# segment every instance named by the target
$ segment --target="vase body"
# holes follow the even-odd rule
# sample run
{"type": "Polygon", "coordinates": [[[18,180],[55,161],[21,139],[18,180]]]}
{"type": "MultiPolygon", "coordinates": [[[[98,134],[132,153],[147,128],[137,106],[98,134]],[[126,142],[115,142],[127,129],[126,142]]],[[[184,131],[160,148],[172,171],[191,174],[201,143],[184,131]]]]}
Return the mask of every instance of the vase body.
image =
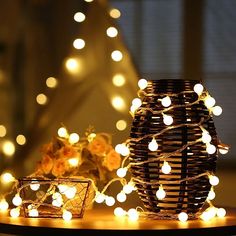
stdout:
{"type": "MultiPolygon", "coordinates": [[[[151,158],[157,158],[166,153],[172,153],[191,142],[202,137],[202,131],[198,125],[201,120],[201,126],[205,128],[212,137],[211,144],[217,146],[217,138],[214,124],[211,116],[203,101],[200,101],[190,106],[187,106],[198,99],[198,95],[193,90],[194,85],[201,82],[194,80],[157,80],[153,81],[148,81],[148,85],[145,92],[140,109],[135,113],[131,129],[130,140],[130,163],[137,163],[145,161],[151,158]],[[160,100],[167,96],[171,97],[171,103],[170,107],[174,106],[174,109],[165,109],[164,114],[172,116],[174,122],[170,126],[176,127],[165,131],[168,126],[163,123],[163,107],[160,100]],[[155,138],[158,144],[158,150],[153,152],[148,149],[148,145],[152,139],[153,134],[162,133],[155,138]],[[161,133],[164,129],[165,132],[161,133]]],[[[196,176],[206,172],[215,172],[216,166],[217,152],[211,155],[206,152],[206,144],[202,142],[197,143],[187,147],[180,152],[176,153],[165,159],[171,166],[171,170],[170,174],[163,174],[160,167],[164,164],[162,159],[151,163],[144,163],[140,165],[131,165],[131,172],[135,182],[139,196],[147,210],[151,212],[164,212],[176,214],[182,211],[195,214],[200,210],[206,200],[211,187],[208,176],[203,176],[199,178],[189,180],[178,183],[179,180],[196,176]],[[156,196],[156,193],[161,183],[166,193],[166,197],[160,201],[156,196]],[[145,184],[145,182],[157,182],[160,184],[145,184]],[[142,181],[135,181],[138,179],[142,181]]]]}

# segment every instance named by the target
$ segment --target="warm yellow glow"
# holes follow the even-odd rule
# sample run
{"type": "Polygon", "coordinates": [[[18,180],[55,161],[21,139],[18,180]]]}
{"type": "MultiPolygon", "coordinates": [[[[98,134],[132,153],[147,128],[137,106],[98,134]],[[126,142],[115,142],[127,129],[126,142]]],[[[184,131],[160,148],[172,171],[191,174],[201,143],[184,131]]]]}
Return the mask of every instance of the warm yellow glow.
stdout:
{"type": "Polygon", "coordinates": [[[106,196],[102,193],[98,192],[97,194],[96,192],[95,201],[95,202],[100,203],[104,202],[106,196]]]}
{"type": "Polygon", "coordinates": [[[84,21],[86,18],[85,14],[82,13],[82,12],[78,12],[74,15],[74,19],[76,22],[80,22],[79,23],[84,21]]]}
{"type": "Polygon", "coordinates": [[[139,214],[136,209],[132,208],[130,209],[129,209],[127,213],[130,220],[134,221],[138,220],[139,216],[139,214]]]}
{"type": "Polygon", "coordinates": [[[205,99],[204,103],[207,108],[211,108],[215,105],[215,101],[216,102],[214,98],[210,96],[207,96],[205,99]]]}
{"type": "Polygon", "coordinates": [[[39,105],[45,105],[46,104],[48,99],[46,95],[42,93],[41,93],[37,95],[36,100],[39,105]]]}
{"type": "Polygon", "coordinates": [[[110,196],[106,196],[105,198],[105,202],[107,206],[113,206],[115,203],[115,199],[114,198],[110,196]]]}
{"type": "Polygon", "coordinates": [[[122,87],[125,83],[126,82],[125,77],[121,74],[115,74],[113,77],[112,81],[114,85],[118,87],[122,87]]]}
{"type": "Polygon", "coordinates": [[[202,142],[205,143],[210,143],[212,138],[207,131],[203,131],[202,136],[202,142]]]}
{"type": "Polygon", "coordinates": [[[75,39],[73,43],[74,48],[79,49],[81,49],[85,47],[85,41],[83,39],[79,38],[77,39],[75,39]]]}
{"type": "Polygon", "coordinates": [[[0,204],[0,212],[4,212],[5,211],[9,208],[9,204],[8,203],[5,199],[1,199],[0,204]]]}
{"type": "Polygon", "coordinates": [[[127,126],[127,122],[124,120],[118,120],[116,123],[116,128],[120,131],[121,131],[125,130],[127,126]]]}
{"type": "Polygon", "coordinates": [[[116,19],[120,17],[121,15],[121,13],[118,9],[114,8],[112,9],[111,9],[109,13],[111,17],[116,19]]]}
{"type": "Polygon", "coordinates": [[[161,184],[160,186],[156,193],[156,197],[160,200],[164,199],[166,195],[166,193],[163,188],[161,184]]]}
{"type": "Polygon", "coordinates": [[[165,125],[171,125],[173,123],[173,119],[172,116],[168,115],[163,115],[163,121],[165,125]]]}
{"type": "Polygon", "coordinates": [[[128,156],[130,153],[129,148],[123,143],[124,144],[120,144],[116,145],[115,150],[115,151],[123,156],[128,156]]]}
{"type": "Polygon", "coordinates": [[[125,185],[124,184],[123,189],[124,193],[129,194],[133,191],[134,188],[133,187],[130,183],[125,185]]]}
{"type": "Polygon", "coordinates": [[[112,38],[117,36],[118,32],[118,30],[114,27],[109,27],[106,31],[107,36],[108,36],[112,38]]]}
{"type": "Polygon", "coordinates": [[[210,155],[215,153],[216,151],[216,147],[214,145],[210,144],[206,144],[206,150],[209,155],[210,153],[210,155]]]}
{"type": "Polygon", "coordinates": [[[148,83],[146,79],[140,79],[138,82],[138,84],[139,88],[143,90],[144,89],[147,87],[148,83]]]}
{"type": "Polygon", "coordinates": [[[20,213],[20,209],[18,208],[13,208],[12,210],[11,208],[10,215],[11,217],[15,218],[19,217],[20,213]]]}
{"type": "Polygon", "coordinates": [[[22,203],[22,199],[19,194],[16,194],[12,200],[12,203],[16,206],[20,206],[22,203]]]}
{"type": "Polygon", "coordinates": [[[125,177],[127,172],[127,168],[119,168],[116,173],[117,173],[117,176],[121,178],[125,177]]]}
{"type": "Polygon", "coordinates": [[[75,196],[77,191],[76,187],[68,187],[66,191],[64,192],[65,196],[69,199],[73,199],[75,196]]]}
{"type": "Polygon", "coordinates": [[[93,0],[83,0],[86,2],[93,2],[93,0]]]}
{"type": "Polygon", "coordinates": [[[96,136],[96,134],[94,133],[90,133],[92,134],[89,134],[87,138],[89,142],[92,142],[96,136]]]}
{"type": "Polygon", "coordinates": [[[26,139],[24,135],[21,134],[16,137],[16,142],[20,145],[24,145],[26,143],[26,139]]]}
{"type": "Polygon", "coordinates": [[[117,62],[121,61],[123,57],[123,55],[121,51],[117,50],[116,50],[112,52],[111,55],[112,60],[116,61],[117,62]]]}
{"type": "Polygon", "coordinates": [[[34,217],[38,217],[39,214],[37,209],[31,209],[32,210],[29,210],[28,214],[30,215],[28,216],[34,217]]]}
{"type": "Polygon", "coordinates": [[[164,161],[163,165],[161,169],[164,174],[169,174],[171,171],[171,167],[167,161],[164,161]]]}
{"type": "Polygon", "coordinates": [[[199,95],[201,95],[204,89],[204,87],[200,84],[196,84],[194,87],[194,91],[199,95]]]}
{"type": "Polygon", "coordinates": [[[40,188],[40,184],[36,181],[33,181],[30,185],[31,190],[36,191],[40,188]]]}
{"type": "Polygon", "coordinates": [[[48,79],[47,77],[46,83],[47,87],[51,88],[55,88],[58,84],[58,83],[57,79],[53,77],[49,77],[48,79]]]}
{"type": "Polygon", "coordinates": [[[226,210],[223,208],[218,208],[216,212],[217,216],[221,218],[225,217],[226,213],[226,210]]]}
{"type": "Polygon", "coordinates": [[[3,184],[7,184],[11,182],[15,181],[15,179],[13,175],[9,172],[4,172],[1,176],[1,181],[3,184]]]}
{"type": "Polygon", "coordinates": [[[69,187],[68,186],[63,184],[59,184],[58,186],[58,190],[59,188],[60,193],[64,194],[69,187]]]}
{"type": "Polygon", "coordinates": [[[123,98],[119,96],[114,96],[113,98],[112,96],[111,103],[112,105],[116,110],[121,111],[125,110],[126,104],[125,106],[125,102],[123,98]]]}
{"type": "Polygon", "coordinates": [[[70,166],[75,167],[77,167],[79,163],[79,159],[77,158],[70,158],[68,161],[70,165],[70,166]]]}
{"type": "Polygon", "coordinates": [[[152,151],[156,151],[158,149],[158,145],[155,138],[152,138],[152,140],[148,145],[149,150],[152,151]]]}
{"type": "Polygon", "coordinates": [[[207,200],[211,200],[210,201],[214,199],[216,195],[214,191],[213,186],[208,194],[207,200]]]}
{"type": "Polygon", "coordinates": [[[64,138],[68,137],[68,132],[66,128],[62,127],[60,128],[59,128],[57,132],[59,137],[64,138]]]}
{"type": "Polygon", "coordinates": [[[116,207],[114,210],[114,215],[118,217],[120,217],[125,216],[126,212],[120,207],[116,207]]]}
{"type": "Polygon", "coordinates": [[[78,60],[74,58],[68,58],[65,62],[65,66],[69,73],[74,74],[78,73],[80,69],[80,65],[78,60]]]}
{"type": "Polygon", "coordinates": [[[0,137],[4,137],[6,135],[7,131],[5,126],[4,125],[0,125],[0,137]]]}
{"type": "Polygon", "coordinates": [[[137,108],[139,108],[142,104],[142,102],[140,98],[134,98],[132,101],[132,105],[137,108]]]}
{"type": "Polygon", "coordinates": [[[118,196],[116,197],[119,202],[125,202],[127,198],[126,194],[122,191],[116,195],[118,196]]]}
{"type": "Polygon", "coordinates": [[[209,175],[209,181],[212,186],[215,186],[219,184],[219,178],[216,176],[211,175],[210,177],[209,175]]]}
{"type": "Polygon", "coordinates": [[[76,133],[71,133],[69,136],[69,140],[70,144],[74,144],[78,142],[79,140],[79,135],[76,133]]]}
{"type": "Polygon", "coordinates": [[[178,219],[182,222],[186,222],[188,219],[188,214],[184,212],[182,212],[178,214],[178,219]]]}
{"type": "Polygon", "coordinates": [[[215,116],[218,116],[222,114],[222,108],[220,106],[216,106],[212,108],[212,111],[215,116]]]}
{"type": "Polygon", "coordinates": [[[6,156],[10,156],[14,155],[15,151],[15,146],[13,142],[11,141],[4,141],[2,145],[2,150],[3,152],[6,156]]]}
{"type": "Polygon", "coordinates": [[[62,218],[66,221],[70,221],[72,218],[72,213],[71,212],[67,210],[63,210],[63,213],[62,218]]]}

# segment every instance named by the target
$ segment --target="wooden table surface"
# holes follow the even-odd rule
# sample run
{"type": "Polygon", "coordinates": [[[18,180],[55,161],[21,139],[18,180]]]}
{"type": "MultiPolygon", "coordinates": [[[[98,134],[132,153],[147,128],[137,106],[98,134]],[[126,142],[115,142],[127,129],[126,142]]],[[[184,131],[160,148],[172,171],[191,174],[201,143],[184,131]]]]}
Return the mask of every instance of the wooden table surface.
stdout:
{"type": "Polygon", "coordinates": [[[86,211],[83,219],[74,219],[69,222],[65,222],[61,219],[36,219],[19,217],[15,219],[8,216],[8,214],[2,213],[0,215],[0,233],[16,234],[21,235],[29,235],[33,236],[40,235],[40,236],[47,235],[75,235],[80,236],[84,235],[88,236],[92,235],[108,235],[125,233],[125,235],[144,235],[148,233],[148,235],[201,235],[199,234],[208,235],[231,235],[236,234],[236,208],[226,208],[227,212],[227,216],[223,219],[215,218],[208,222],[205,222],[201,220],[190,220],[183,223],[176,220],[150,220],[140,219],[135,222],[130,221],[126,218],[115,217],[111,211],[102,209],[86,211]]]}

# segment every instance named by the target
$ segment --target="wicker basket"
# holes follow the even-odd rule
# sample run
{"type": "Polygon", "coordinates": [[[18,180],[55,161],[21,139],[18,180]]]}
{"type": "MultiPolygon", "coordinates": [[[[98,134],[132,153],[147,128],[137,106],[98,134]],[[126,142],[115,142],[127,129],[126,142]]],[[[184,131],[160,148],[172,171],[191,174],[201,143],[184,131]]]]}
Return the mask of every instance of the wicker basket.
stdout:
{"type": "MultiPolygon", "coordinates": [[[[163,200],[157,200],[156,193],[160,184],[149,185],[135,180],[140,198],[149,212],[165,212],[168,214],[176,214],[182,211],[194,214],[200,210],[206,200],[209,191],[211,187],[207,176],[203,176],[199,178],[178,183],[173,183],[174,180],[180,180],[186,178],[193,177],[207,171],[215,173],[217,153],[210,155],[206,152],[206,146],[203,142],[199,142],[185,149],[181,153],[173,155],[166,159],[172,168],[171,173],[166,175],[161,172],[162,160],[152,163],[147,163],[140,165],[132,166],[131,170],[133,178],[138,178],[144,181],[153,182],[157,181],[165,186],[166,196],[163,200]]],[[[134,140],[148,134],[156,134],[167,127],[163,122],[161,113],[153,115],[153,111],[160,111],[164,109],[159,100],[168,95],[171,97],[172,105],[183,105],[194,102],[198,99],[198,95],[193,92],[194,85],[201,82],[194,80],[157,80],[155,81],[148,81],[148,85],[146,89],[141,108],[151,108],[151,109],[136,113],[132,125],[130,139],[130,163],[142,162],[150,158],[157,157],[164,153],[172,152],[197,139],[201,138],[202,132],[200,128],[195,126],[191,127],[185,125],[175,129],[171,129],[156,137],[159,147],[156,152],[151,152],[148,148],[148,143],[153,139],[149,136],[138,141],[134,140]],[[193,91],[188,93],[187,91],[193,91]]],[[[204,119],[202,126],[208,131],[212,138],[211,143],[217,146],[217,140],[215,128],[212,118],[209,114],[209,112],[202,101],[201,101],[189,107],[177,107],[164,113],[172,116],[174,121],[173,125],[197,123],[204,119]]]]}

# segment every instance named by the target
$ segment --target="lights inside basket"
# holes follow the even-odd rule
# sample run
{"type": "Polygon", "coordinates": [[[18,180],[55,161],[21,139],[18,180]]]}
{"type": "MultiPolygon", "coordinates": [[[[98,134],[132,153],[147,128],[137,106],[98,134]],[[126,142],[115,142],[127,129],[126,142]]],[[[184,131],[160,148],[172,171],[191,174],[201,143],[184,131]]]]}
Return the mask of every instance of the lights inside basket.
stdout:
{"type": "Polygon", "coordinates": [[[72,213],[71,212],[67,210],[63,210],[62,218],[66,221],[70,221],[72,218],[72,213]]]}
{"type": "Polygon", "coordinates": [[[36,191],[40,188],[40,184],[38,183],[36,182],[38,181],[32,181],[32,183],[30,185],[30,189],[34,191],[36,191]]]}
{"type": "Polygon", "coordinates": [[[29,216],[34,217],[38,217],[39,215],[38,210],[36,209],[30,209],[28,212],[29,216]]]}
{"type": "Polygon", "coordinates": [[[20,206],[22,203],[22,199],[19,194],[16,194],[12,200],[13,205],[18,206],[20,206]]]}
{"type": "Polygon", "coordinates": [[[165,189],[164,191],[162,184],[161,186],[160,184],[160,186],[156,193],[156,197],[160,200],[164,199],[166,195],[165,189]]]}

